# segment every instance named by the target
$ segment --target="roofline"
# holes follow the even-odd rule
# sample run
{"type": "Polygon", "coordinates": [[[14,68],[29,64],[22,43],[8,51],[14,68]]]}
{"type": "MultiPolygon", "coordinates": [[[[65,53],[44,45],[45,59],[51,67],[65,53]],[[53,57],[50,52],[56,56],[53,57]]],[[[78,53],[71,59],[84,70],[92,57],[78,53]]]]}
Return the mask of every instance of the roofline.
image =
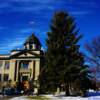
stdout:
{"type": "Polygon", "coordinates": [[[0,56],[10,56],[10,54],[0,54],[0,56]]]}
{"type": "Polygon", "coordinates": [[[11,52],[16,51],[41,51],[43,50],[35,49],[30,49],[32,50],[25,49],[22,49],[18,50],[11,50],[11,52]]]}

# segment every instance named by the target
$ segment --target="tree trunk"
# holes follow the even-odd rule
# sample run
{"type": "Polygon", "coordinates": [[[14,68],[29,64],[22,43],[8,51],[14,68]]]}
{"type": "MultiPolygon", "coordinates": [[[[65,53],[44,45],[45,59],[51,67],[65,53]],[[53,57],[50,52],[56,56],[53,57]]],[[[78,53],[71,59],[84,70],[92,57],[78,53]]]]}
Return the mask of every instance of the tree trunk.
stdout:
{"type": "Polygon", "coordinates": [[[72,88],[70,83],[69,85],[69,94],[72,95],[72,89],[70,88],[72,88]]]}
{"type": "Polygon", "coordinates": [[[70,83],[69,86],[69,93],[71,96],[75,95],[74,87],[73,83],[70,83]]]}
{"type": "Polygon", "coordinates": [[[66,96],[74,95],[74,91],[73,84],[72,83],[68,83],[66,87],[66,96]]]}
{"type": "Polygon", "coordinates": [[[70,95],[69,90],[69,85],[67,84],[65,88],[66,88],[65,93],[66,91],[65,95],[68,96],[70,95]]]}

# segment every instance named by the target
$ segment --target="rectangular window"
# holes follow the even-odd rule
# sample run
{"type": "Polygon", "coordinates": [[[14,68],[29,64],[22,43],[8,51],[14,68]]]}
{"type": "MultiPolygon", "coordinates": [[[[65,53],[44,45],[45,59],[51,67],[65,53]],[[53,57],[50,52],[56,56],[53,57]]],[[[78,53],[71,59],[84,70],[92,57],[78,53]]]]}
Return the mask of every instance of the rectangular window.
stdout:
{"type": "Polygon", "coordinates": [[[8,81],[9,79],[9,75],[8,74],[4,74],[4,81],[8,81]]]}
{"type": "Polygon", "coordinates": [[[0,83],[2,80],[2,75],[0,73],[0,83]]]}
{"type": "Polygon", "coordinates": [[[0,69],[2,67],[3,63],[3,61],[0,61],[0,69]]]}
{"type": "Polygon", "coordinates": [[[6,61],[5,64],[5,69],[9,69],[10,64],[9,61],[6,61]]]}
{"type": "Polygon", "coordinates": [[[21,64],[21,68],[23,68],[28,69],[29,63],[27,62],[22,62],[21,64]]]}

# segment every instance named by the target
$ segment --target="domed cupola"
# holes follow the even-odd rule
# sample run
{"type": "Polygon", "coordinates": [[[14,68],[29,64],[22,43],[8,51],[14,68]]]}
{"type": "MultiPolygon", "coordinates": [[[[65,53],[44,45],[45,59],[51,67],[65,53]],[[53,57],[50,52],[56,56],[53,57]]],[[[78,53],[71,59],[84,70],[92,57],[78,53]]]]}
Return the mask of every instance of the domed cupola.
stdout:
{"type": "Polygon", "coordinates": [[[30,50],[39,49],[40,51],[41,47],[41,44],[38,38],[33,34],[31,36],[30,35],[26,41],[25,40],[24,47],[25,49],[30,50]]]}

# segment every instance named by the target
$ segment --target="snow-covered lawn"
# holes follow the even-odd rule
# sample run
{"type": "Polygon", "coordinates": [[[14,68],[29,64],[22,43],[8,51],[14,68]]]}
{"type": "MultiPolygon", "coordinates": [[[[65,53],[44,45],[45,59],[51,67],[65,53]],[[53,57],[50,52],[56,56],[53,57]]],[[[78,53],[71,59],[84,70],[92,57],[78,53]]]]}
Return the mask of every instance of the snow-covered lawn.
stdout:
{"type": "Polygon", "coordinates": [[[58,96],[48,95],[44,95],[47,97],[52,99],[50,100],[100,100],[100,96],[96,96],[86,97],[81,97],[79,96],[75,97],[67,96],[69,97],[62,96],[58,96]]]}
{"type": "Polygon", "coordinates": [[[19,96],[21,97],[15,97],[9,100],[30,100],[28,99],[24,96],[19,96]]]}
{"type": "Polygon", "coordinates": [[[62,92],[63,93],[61,93],[57,96],[55,96],[51,94],[46,95],[34,96],[36,95],[32,96],[18,96],[14,97],[10,96],[4,96],[0,95],[0,100],[100,100],[100,91],[88,91],[87,94],[88,97],[84,97],[76,96],[78,97],[70,96],[65,97],[67,96],[63,96],[66,94],[62,92]]]}
{"type": "MultiPolygon", "coordinates": [[[[45,97],[50,98],[50,100],[100,100],[100,96],[92,96],[92,97],[71,97],[69,96],[69,97],[64,97],[64,96],[53,96],[53,95],[44,95],[45,97]]],[[[29,99],[29,98],[27,98],[26,96],[20,96],[20,97],[16,97],[9,100],[44,100],[44,99],[29,99]]],[[[46,100],[46,99],[45,99],[46,100]]]]}

